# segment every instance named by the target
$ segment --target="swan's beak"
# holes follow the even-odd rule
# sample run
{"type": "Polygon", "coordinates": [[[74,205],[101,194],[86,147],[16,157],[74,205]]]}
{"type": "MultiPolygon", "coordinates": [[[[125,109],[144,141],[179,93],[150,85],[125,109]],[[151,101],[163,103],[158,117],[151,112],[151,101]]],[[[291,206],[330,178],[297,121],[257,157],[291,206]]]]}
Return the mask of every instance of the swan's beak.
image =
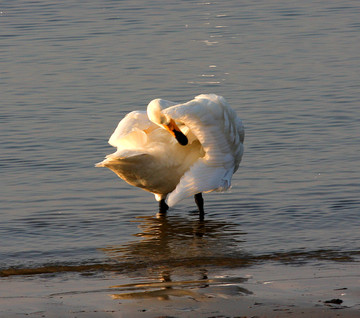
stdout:
{"type": "Polygon", "coordinates": [[[165,129],[169,131],[176,139],[179,143],[180,144],[184,146],[188,144],[188,140],[187,138],[181,131],[173,119],[170,119],[170,120],[169,124],[165,125],[164,124],[165,129]]]}

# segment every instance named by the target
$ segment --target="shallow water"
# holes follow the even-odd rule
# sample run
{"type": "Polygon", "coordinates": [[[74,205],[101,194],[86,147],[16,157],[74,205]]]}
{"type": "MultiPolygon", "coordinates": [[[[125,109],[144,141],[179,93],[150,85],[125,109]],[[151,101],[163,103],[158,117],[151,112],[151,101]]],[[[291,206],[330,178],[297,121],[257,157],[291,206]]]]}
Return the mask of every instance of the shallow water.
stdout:
{"type": "Polygon", "coordinates": [[[209,265],[221,268],[250,266],[254,264],[278,261],[294,264],[358,260],[360,243],[359,218],[359,137],[360,65],[359,22],[360,4],[356,1],[304,1],[297,3],[285,1],[210,2],[200,1],[132,1],[97,2],[20,1],[3,3],[0,8],[1,69],[0,152],[1,181],[0,248],[0,269],[2,275],[73,271],[107,270],[146,276],[161,267],[187,269],[209,265]],[[129,186],[106,169],[95,169],[93,165],[113,150],[106,141],[121,118],[131,110],[144,109],[149,101],[158,97],[182,103],[206,91],[223,95],[242,118],[246,127],[245,156],[229,193],[205,195],[207,215],[204,223],[198,220],[193,200],[189,199],[170,210],[167,217],[156,218],[157,205],[152,195],[129,186]]]}

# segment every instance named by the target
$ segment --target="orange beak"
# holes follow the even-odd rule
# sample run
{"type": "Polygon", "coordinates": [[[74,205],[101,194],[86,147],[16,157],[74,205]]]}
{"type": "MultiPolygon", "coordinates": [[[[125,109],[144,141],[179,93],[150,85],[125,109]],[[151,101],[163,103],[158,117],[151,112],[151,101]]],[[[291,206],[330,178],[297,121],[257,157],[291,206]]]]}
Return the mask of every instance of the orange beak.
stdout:
{"type": "Polygon", "coordinates": [[[164,128],[170,132],[176,139],[180,144],[184,146],[188,144],[188,140],[187,138],[181,131],[173,119],[170,119],[170,121],[168,125],[164,125],[164,128]]]}

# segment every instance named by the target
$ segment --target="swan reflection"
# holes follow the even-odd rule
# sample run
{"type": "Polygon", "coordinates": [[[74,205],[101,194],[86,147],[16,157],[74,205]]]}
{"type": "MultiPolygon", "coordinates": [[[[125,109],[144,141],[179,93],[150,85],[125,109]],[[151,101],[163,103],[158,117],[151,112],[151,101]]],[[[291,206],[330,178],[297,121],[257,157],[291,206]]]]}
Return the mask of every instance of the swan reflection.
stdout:
{"type": "Polygon", "coordinates": [[[248,266],[246,254],[239,250],[245,234],[238,229],[238,225],[223,221],[201,220],[197,219],[191,220],[177,216],[158,215],[157,217],[142,216],[136,218],[140,231],[136,235],[136,239],[121,246],[112,246],[102,249],[109,257],[124,265],[129,276],[137,278],[141,277],[146,278],[146,282],[123,285],[112,286],[114,299],[134,299],[155,298],[161,300],[167,300],[173,297],[186,297],[197,300],[209,297],[209,293],[213,294],[236,295],[250,294],[251,292],[239,286],[248,279],[240,277],[230,278],[225,275],[213,276],[220,266],[222,274],[226,268],[248,266]]]}

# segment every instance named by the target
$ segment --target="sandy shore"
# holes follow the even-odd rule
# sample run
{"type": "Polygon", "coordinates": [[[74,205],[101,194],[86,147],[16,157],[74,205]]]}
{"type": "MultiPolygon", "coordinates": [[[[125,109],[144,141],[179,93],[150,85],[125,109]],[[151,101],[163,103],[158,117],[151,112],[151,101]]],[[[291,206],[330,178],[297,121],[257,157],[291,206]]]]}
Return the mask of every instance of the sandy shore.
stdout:
{"type": "Polygon", "coordinates": [[[158,279],[147,279],[143,277],[120,275],[113,273],[90,273],[86,274],[70,273],[52,275],[12,276],[2,278],[0,286],[0,317],[12,318],[17,317],[71,317],[75,318],[110,317],[141,317],[145,318],[160,317],[324,317],[360,317],[360,275],[357,263],[350,264],[334,264],[326,267],[304,266],[267,265],[244,269],[207,270],[200,279],[175,273],[169,276],[169,272],[158,279]]]}

